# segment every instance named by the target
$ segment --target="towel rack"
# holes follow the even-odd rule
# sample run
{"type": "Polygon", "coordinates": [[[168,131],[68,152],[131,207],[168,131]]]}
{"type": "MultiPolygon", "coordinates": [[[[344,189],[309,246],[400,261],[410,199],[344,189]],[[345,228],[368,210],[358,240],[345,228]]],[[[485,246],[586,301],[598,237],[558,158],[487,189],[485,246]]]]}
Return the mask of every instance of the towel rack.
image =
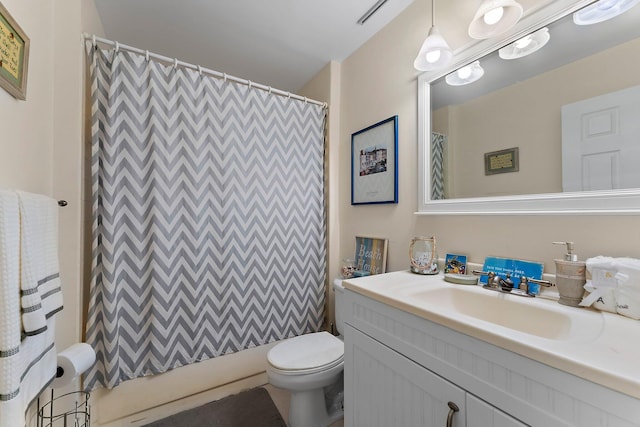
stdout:
{"type": "Polygon", "coordinates": [[[58,204],[60,207],[64,207],[68,205],[68,202],[65,200],[58,200],[58,204]]]}

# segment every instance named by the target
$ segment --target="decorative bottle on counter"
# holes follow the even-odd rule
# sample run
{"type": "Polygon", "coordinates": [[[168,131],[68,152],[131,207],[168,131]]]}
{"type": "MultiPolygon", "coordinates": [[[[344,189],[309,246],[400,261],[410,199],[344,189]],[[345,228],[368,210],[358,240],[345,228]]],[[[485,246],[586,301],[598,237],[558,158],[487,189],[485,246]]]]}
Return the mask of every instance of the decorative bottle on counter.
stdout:
{"type": "Polygon", "coordinates": [[[418,274],[433,275],[439,273],[437,252],[436,241],[435,237],[414,237],[411,241],[409,252],[410,256],[411,271],[418,274]]]}

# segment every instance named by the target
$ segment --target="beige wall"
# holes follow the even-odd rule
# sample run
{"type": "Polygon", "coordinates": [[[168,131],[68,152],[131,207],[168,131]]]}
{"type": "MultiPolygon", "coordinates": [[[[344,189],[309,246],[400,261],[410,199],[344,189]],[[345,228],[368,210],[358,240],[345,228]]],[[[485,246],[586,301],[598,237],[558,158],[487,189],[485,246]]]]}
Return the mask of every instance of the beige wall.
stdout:
{"type": "MultiPolygon", "coordinates": [[[[562,249],[551,244],[552,240],[570,240],[576,242],[576,251],[582,258],[600,255],[640,257],[640,221],[637,215],[620,216],[418,216],[414,214],[417,208],[417,73],[411,65],[426,34],[429,15],[427,2],[416,1],[398,17],[342,64],[342,90],[340,144],[340,195],[341,257],[350,256],[354,250],[354,236],[359,235],[385,236],[390,239],[388,271],[408,269],[408,245],[413,235],[434,235],[438,238],[440,256],[450,252],[468,254],[469,261],[482,263],[485,257],[490,255],[507,256],[544,262],[546,271],[554,273],[553,258],[562,255],[562,249]],[[399,117],[399,204],[350,206],[350,134],[396,113],[399,117]]],[[[446,28],[444,23],[457,18],[438,13],[439,26],[445,36],[466,31],[466,25],[454,29],[446,28]]],[[[452,40],[463,40],[459,35],[452,40]]],[[[452,10],[443,13],[456,13],[452,10]]]]}
{"type": "Polygon", "coordinates": [[[334,323],[332,279],[336,277],[335,273],[340,267],[340,251],[333,249],[339,247],[340,231],[340,202],[338,197],[339,179],[340,137],[339,133],[340,125],[340,63],[331,61],[298,92],[302,95],[320,101],[325,102],[329,105],[326,130],[327,130],[325,156],[325,191],[327,198],[327,302],[327,327],[334,323]]]}
{"type": "Polygon", "coordinates": [[[433,128],[449,136],[448,141],[453,178],[447,198],[454,198],[562,192],[561,123],[561,106],[640,84],[640,63],[635,59],[640,48],[640,38],[599,53],[459,105],[441,108],[433,114],[433,128]],[[519,172],[485,176],[483,160],[484,153],[519,146],[520,163],[519,172]]]}
{"type": "MultiPolygon", "coordinates": [[[[533,217],[504,216],[494,217],[434,217],[413,215],[417,205],[417,74],[412,65],[415,54],[426,34],[429,19],[427,2],[417,1],[395,20],[342,64],[333,63],[318,76],[318,88],[312,82],[305,88],[309,97],[330,99],[329,162],[329,206],[330,278],[339,275],[339,258],[353,256],[355,235],[385,236],[390,239],[388,271],[406,269],[409,239],[417,234],[438,236],[440,254],[450,251],[467,253],[472,261],[482,261],[486,255],[502,255],[544,261],[547,269],[552,269],[551,259],[562,251],[550,241],[564,239],[577,241],[577,250],[583,257],[601,254],[640,257],[640,223],[637,216],[533,217]],[[399,204],[350,206],[350,133],[397,114],[399,118],[399,204]]],[[[82,93],[84,73],[81,30],[100,35],[102,31],[92,0],[69,0],[54,2],[47,0],[3,0],[3,4],[23,28],[31,40],[27,101],[18,101],[0,89],[0,115],[3,135],[0,139],[0,187],[21,189],[66,199],[70,205],[60,211],[60,256],[65,302],[57,337],[58,345],[62,348],[80,339],[82,326],[81,241],[83,199],[82,172],[84,150],[82,125],[83,113],[82,93]]],[[[237,379],[236,371],[254,363],[241,357],[224,366],[198,364],[185,371],[176,370],[163,377],[140,380],[140,385],[122,389],[117,395],[96,393],[92,399],[97,412],[93,424],[99,426],[102,412],[105,418],[117,418],[134,398],[150,406],[155,395],[170,393],[159,400],[186,396],[200,387],[209,387],[208,377],[222,383],[237,379]],[[173,385],[175,390],[167,392],[167,384],[173,385]]],[[[130,410],[134,411],[141,407],[132,403],[130,410]]]]}

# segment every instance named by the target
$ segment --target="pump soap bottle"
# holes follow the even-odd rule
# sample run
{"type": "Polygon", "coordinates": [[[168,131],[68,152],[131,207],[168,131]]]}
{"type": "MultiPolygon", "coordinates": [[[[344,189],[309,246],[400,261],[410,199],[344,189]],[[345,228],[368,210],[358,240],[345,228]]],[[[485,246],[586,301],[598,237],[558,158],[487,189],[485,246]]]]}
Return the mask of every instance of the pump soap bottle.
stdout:
{"type": "Polygon", "coordinates": [[[561,304],[574,307],[578,307],[582,299],[584,292],[583,286],[586,282],[586,265],[584,261],[578,261],[578,256],[573,253],[573,242],[553,242],[553,244],[566,245],[566,252],[563,259],[555,259],[556,271],[556,284],[560,297],[558,302],[561,304]]]}

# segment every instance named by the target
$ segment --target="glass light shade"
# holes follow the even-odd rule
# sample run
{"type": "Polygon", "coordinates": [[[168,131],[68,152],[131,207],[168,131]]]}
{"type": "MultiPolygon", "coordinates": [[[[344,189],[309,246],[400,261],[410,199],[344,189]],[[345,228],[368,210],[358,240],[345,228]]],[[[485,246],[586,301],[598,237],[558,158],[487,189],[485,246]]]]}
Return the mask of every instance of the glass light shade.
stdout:
{"type": "Polygon", "coordinates": [[[427,37],[423,43],[419,52],[414,62],[414,66],[417,70],[424,71],[430,71],[445,67],[450,62],[453,57],[453,53],[449,46],[441,35],[436,26],[432,26],[427,37]]]}
{"type": "Polygon", "coordinates": [[[550,39],[549,29],[545,27],[518,40],[498,50],[499,57],[506,60],[510,60],[524,57],[537,51],[547,44],[550,39]]]}
{"type": "Polygon", "coordinates": [[[627,11],[640,2],[640,0],[601,0],[587,6],[573,14],[573,20],[576,25],[591,25],[611,19],[627,11]]]}
{"type": "Polygon", "coordinates": [[[459,69],[447,75],[445,78],[446,83],[452,86],[460,86],[472,83],[480,79],[484,74],[484,70],[480,65],[479,61],[476,61],[459,69]]]}
{"type": "Polygon", "coordinates": [[[474,39],[485,39],[490,38],[505,32],[514,26],[520,19],[523,13],[523,8],[516,0],[483,0],[478,9],[468,29],[469,36],[474,39]],[[500,17],[500,7],[503,11],[500,17]]]}

